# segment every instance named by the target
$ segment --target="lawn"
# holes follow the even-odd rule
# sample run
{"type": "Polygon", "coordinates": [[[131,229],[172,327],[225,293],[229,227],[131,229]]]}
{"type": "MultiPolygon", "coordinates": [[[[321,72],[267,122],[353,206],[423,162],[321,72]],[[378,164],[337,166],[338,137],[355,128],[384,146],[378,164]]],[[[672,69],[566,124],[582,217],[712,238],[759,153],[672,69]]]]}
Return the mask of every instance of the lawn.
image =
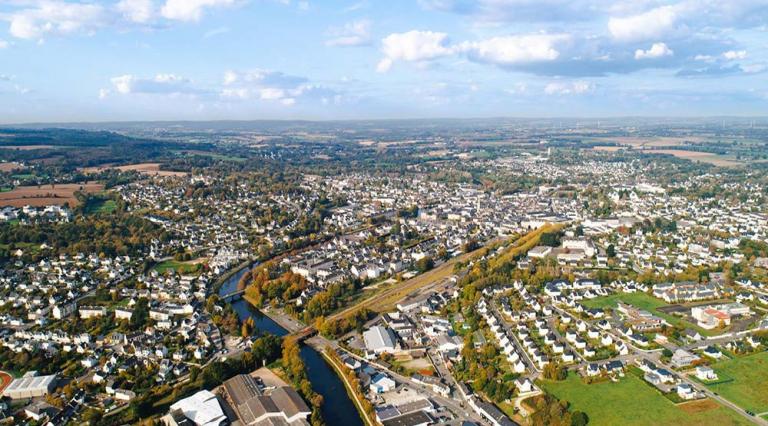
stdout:
{"type": "Polygon", "coordinates": [[[160,274],[164,274],[169,271],[175,271],[175,272],[183,275],[199,273],[198,267],[202,267],[201,261],[196,260],[185,262],[181,262],[174,260],[167,260],[155,265],[154,269],[160,274]]]}
{"type": "Polygon", "coordinates": [[[569,402],[571,410],[583,411],[588,415],[590,426],[609,425],[667,425],[674,424],[678,426],[710,424],[725,425],[733,425],[750,424],[736,413],[717,404],[713,404],[693,410],[685,404],[676,405],[640,379],[630,374],[616,383],[610,382],[588,385],[583,383],[577,375],[571,373],[566,380],[561,382],[543,381],[540,384],[544,389],[558,398],[569,402]]]}
{"type": "Polygon", "coordinates": [[[636,293],[619,293],[594,299],[583,301],[583,305],[589,308],[603,308],[608,307],[615,308],[619,301],[629,304],[643,310],[646,310],[657,316],[661,317],[673,325],[679,325],[696,330],[702,335],[711,336],[719,334],[717,330],[706,330],[681,318],[673,316],[655,309],[669,305],[665,302],[645,293],[638,292],[636,293]]]}
{"type": "Polygon", "coordinates": [[[733,381],[708,385],[714,392],[745,409],[758,413],[768,412],[768,352],[762,352],[757,354],[726,360],[716,364],[712,367],[721,378],[731,378],[733,381]]]}

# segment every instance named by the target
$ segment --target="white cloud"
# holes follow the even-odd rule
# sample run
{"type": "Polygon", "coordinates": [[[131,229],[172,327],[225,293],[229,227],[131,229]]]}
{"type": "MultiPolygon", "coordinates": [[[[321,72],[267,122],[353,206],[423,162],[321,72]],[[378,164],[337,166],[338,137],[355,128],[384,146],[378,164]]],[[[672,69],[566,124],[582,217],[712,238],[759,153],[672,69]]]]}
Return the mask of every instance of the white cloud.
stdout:
{"type": "Polygon", "coordinates": [[[611,17],[608,23],[608,27],[611,34],[615,39],[627,41],[632,41],[652,39],[664,34],[673,29],[679,17],[679,7],[668,5],[655,8],[640,14],[624,17],[611,17]]]}
{"type": "Polygon", "coordinates": [[[731,60],[744,59],[748,56],[746,50],[742,50],[738,51],[731,50],[723,53],[723,57],[728,60],[731,60]]]}
{"type": "Polygon", "coordinates": [[[8,47],[9,45],[9,43],[7,41],[0,39],[0,49],[4,49],[8,47]]]}
{"type": "Polygon", "coordinates": [[[229,6],[235,4],[235,0],[167,0],[161,9],[162,16],[168,19],[183,21],[197,21],[201,19],[206,8],[229,6]]]}
{"type": "Polygon", "coordinates": [[[287,74],[278,71],[262,70],[258,69],[244,72],[228,71],[223,74],[223,87],[219,93],[221,98],[227,100],[256,100],[287,105],[292,105],[300,101],[309,99],[319,101],[325,98],[338,95],[335,91],[310,83],[306,78],[287,74]]]}
{"type": "Polygon", "coordinates": [[[285,90],[277,88],[273,88],[267,87],[269,88],[264,88],[260,90],[260,99],[265,100],[277,100],[285,98],[285,90]]]}
{"type": "Polygon", "coordinates": [[[123,16],[127,20],[137,23],[146,23],[153,19],[155,12],[155,6],[153,0],[122,0],[117,3],[116,8],[123,16]]]}
{"type": "Polygon", "coordinates": [[[201,92],[190,85],[190,80],[173,74],[159,74],[152,78],[142,78],[129,74],[112,78],[111,81],[115,91],[120,94],[168,94],[195,93],[201,92]]]}
{"type": "Polygon", "coordinates": [[[369,20],[364,19],[347,23],[342,28],[332,28],[329,33],[332,38],[326,41],[326,45],[330,46],[345,47],[368,45],[371,41],[370,28],[371,24],[369,20]]]}
{"type": "Polygon", "coordinates": [[[653,44],[650,49],[646,50],[639,49],[635,51],[634,57],[638,60],[647,59],[657,59],[663,57],[674,56],[674,51],[669,48],[666,44],[662,42],[658,42],[653,44]]]}
{"type": "Polygon", "coordinates": [[[98,94],[99,99],[106,99],[111,94],[111,90],[107,89],[100,89],[99,92],[99,96],[98,94]]]}
{"type": "Polygon", "coordinates": [[[481,62],[485,62],[503,66],[524,63],[556,60],[560,56],[560,52],[556,49],[555,45],[570,38],[566,35],[535,34],[537,35],[523,35],[496,37],[475,42],[466,42],[459,45],[459,50],[468,54],[471,59],[481,62]]]}
{"type": "Polygon", "coordinates": [[[394,62],[399,60],[413,62],[429,60],[450,55],[454,53],[454,49],[448,46],[448,37],[446,33],[427,31],[422,31],[415,30],[404,33],[392,33],[382,40],[382,51],[385,57],[378,63],[377,70],[380,72],[385,72],[389,70],[394,62]]]}
{"type": "Polygon", "coordinates": [[[9,30],[12,36],[23,39],[34,40],[42,40],[47,34],[64,35],[83,32],[89,33],[106,24],[108,17],[103,7],[97,4],[77,3],[72,3],[61,1],[44,0],[32,3],[32,7],[18,10],[9,14],[7,18],[10,22],[9,30]]]}
{"type": "Polygon", "coordinates": [[[595,87],[591,82],[578,80],[580,81],[568,82],[551,82],[544,87],[544,93],[548,95],[578,95],[588,93],[593,91],[595,87]]]}
{"type": "Polygon", "coordinates": [[[307,82],[306,78],[298,76],[290,75],[277,71],[258,69],[244,72],[226,71],[223,78],[223,84],[229,86],[237,83],[259,87],[295,88],[307,82]]]}

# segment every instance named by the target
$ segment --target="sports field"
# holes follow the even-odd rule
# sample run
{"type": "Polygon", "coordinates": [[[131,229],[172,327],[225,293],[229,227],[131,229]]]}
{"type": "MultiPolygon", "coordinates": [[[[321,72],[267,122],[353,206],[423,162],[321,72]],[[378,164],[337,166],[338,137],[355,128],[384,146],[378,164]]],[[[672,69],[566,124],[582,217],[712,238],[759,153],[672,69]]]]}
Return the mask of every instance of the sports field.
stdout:
{"type": "Polygon", "coordinates": [[[733,411],[707,400],[696,403],[675,404],[638,378],[629,373],[617,383],[609,382],[588,385],[583,383],[580,377],[571,373],[566,380],[561,382],[543,381],[539,383],[544,389],[558,398],[569,402],[571,411],[584,411],[588,416],[590,426],[637,425],[675,425],[679,426],[718,425],[745,425],[749,423],[733,411]]]}

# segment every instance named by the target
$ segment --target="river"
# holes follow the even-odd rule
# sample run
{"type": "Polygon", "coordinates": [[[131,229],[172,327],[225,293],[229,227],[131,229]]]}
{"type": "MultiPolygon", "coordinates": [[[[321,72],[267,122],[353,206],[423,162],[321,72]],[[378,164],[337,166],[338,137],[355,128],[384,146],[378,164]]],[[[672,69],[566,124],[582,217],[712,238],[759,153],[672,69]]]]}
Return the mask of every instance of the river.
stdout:
{"type": "MultiPolygon", "coordinates": [[[[347,426],[363,426],[363,423],[353,402],[349,397],[341,380],[318,352],[306,345],[301,346],[301,356],[305,363],[310,381],[314,390],[324,397],[324,401],[321,412],[326,424],[330,426],[342,425],[347,426]]],[[[253,318],[257,329],[261,332],[282,336],[286,335],[287,331],[270,318],[251,305],[243,298],[232,303],[233,308],[238,314],[242,321],[249,317],[253,318]]],[[[220,295],[228,294],[235,290],[240,279],[244,275],[248,268],[246,267],[231,276],[228,280],[224,282],[219,291],[220,295]]]]}

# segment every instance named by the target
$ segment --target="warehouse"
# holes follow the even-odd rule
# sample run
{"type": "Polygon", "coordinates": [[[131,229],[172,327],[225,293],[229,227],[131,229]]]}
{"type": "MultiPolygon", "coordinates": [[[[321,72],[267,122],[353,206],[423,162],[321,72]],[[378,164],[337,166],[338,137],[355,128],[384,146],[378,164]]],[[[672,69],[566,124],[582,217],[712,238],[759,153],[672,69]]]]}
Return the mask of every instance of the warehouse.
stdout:
{"type": "Polygon", "coordinates": [[[16,379],[4,390],[3,395],[12,399],[18,399],[38,397],[51,393],[55,388],[57,375],[51,375],[47,376],[26,376],[19,379],[16,379]]]}

